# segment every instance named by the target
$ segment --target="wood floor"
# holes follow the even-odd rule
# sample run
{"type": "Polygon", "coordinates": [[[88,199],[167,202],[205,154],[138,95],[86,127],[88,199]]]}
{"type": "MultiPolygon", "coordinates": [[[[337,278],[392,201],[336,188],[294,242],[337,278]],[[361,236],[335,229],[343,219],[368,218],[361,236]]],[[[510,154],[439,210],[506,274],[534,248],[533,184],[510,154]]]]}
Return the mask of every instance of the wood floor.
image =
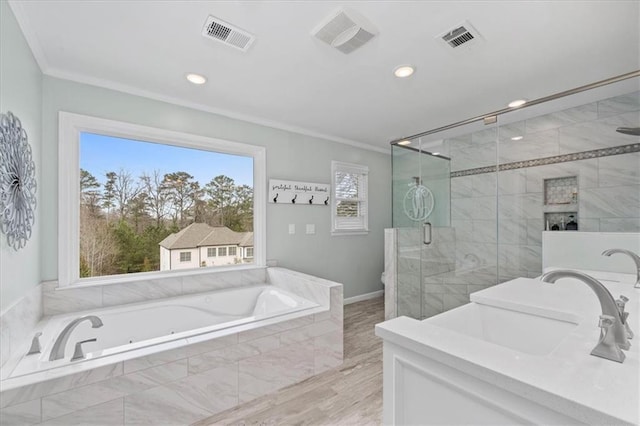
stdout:
{"type": "Polygon", "coordinates": [[[217,414],[194,424],[195,426],[216,425],[268,426],[281,425],[381,425],[382,407],[382,341],[374,335],[374,325],[384,320],[383,298],[377,298],[344,306],[344,363],[339,367],[308,379],[229,410],[217,414]]]}

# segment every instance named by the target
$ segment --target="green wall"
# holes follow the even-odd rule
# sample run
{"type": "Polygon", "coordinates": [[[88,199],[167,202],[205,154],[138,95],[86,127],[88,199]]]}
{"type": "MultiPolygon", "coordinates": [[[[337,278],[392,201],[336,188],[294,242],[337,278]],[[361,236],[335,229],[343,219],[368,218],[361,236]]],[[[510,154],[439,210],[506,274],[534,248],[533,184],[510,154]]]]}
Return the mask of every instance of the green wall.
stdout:
{"type": "Polygon", "coordinates": [[[267,147],[267,179],[271,178],[330,183],[331,160],[337,160],[367,165],[370,170],[369,182],[370,208],[370,233],[365,236],[349,236],[331,237],[330,232],[330,209],[322,206],[267,205],[267,259],[277,259],[278,265],[340,282],[345,285],[345,298],[381,290],[380,275],[384,267],[383,228],[391,226],[391,160],[389,155],[243,121],[112,90],[45,76],[44,80],[43,125],[44,141],[42,155],[46,160],[42,165],[42,209],[48,213],[43,218],[42,253],[43,257],[42,272],[44,281],[57,279],[57,172],[58,111],[63,111],[122,121],[267,147]],[[306,224],[316,224],[316,234],[307,236],[304,232],[306,224]],[[296,224],[296,235],[288,235],[288,224],[296,224]]]}
{"type": "MultiPolygon", "coordinates": [[[[42,74],[6,0],[0,0],[0,112],[5,113],[10,111],[20,119],[23,127],[27,132],[37,170],[38,190],[37,195],[41,200],[42,190],[41,160],[42,120],[42,74]]],[[[7,245],[5,234],[0,234],[0,310],[4,310],[14,302],[22,297],[40,282],[40,247],[43,211],[42,203],[38,203],[34,228],[32,236],[26,247],[17,252],[7,245]]]]}

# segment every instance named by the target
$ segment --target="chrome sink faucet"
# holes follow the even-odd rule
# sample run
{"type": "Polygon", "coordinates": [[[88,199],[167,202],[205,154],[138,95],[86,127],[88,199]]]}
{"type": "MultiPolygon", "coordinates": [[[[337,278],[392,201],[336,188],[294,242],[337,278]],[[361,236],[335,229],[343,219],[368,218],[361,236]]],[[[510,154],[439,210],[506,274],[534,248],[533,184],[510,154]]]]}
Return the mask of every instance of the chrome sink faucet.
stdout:
{"type": "Polygon", "coordinates": [[[624,356],[620,349],[628,350],[630,345],[625,327],[624,322],[617,304],[612,295],[604,285],[594,278],[586,274],[580,272],[568,270],[556,270],[542,274],[541,281],[553,283],[562,278],[572,278],[582,282],[591,288],[597,296],[601,306],[602,313],[599,326],[602,328],[600,340],[590,354],[601,357],[619,362],[623,362],[624,356]]]}
{"type": "Polygon", "coordinates": [[[606,250],[601,254],[608,257],[614,254],[619,253],[628,255],[635,263],[636,267],[636,282],[633,288],[640,288],[640,256],[632,251],[624,249],[613,248],[613,249],[606,250]]]}
{"type": "Polygon", "coordinates": [[[87,320],[92,323],[92,328],[98,328],[104,325],[99,317],[91,315],[81,317],[77,318],[70,322],[62,331],[57,338],[53,346],[50,354],[49,361],[52,361],[64,358],[65,347],[72,332],[80,323],[87,320]]]}

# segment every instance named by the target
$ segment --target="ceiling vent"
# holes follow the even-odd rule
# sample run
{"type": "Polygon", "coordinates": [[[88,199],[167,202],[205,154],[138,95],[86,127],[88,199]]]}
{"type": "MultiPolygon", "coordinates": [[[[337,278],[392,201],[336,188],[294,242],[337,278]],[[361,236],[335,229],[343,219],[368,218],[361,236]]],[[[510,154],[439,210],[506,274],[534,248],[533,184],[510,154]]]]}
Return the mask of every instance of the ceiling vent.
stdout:
{"type": "Polygon", "coordinates": [[[218,18],[209,15],[202,30],[202,35],[207,38],[220,42],[224,44],[246,52],[255,40],[255,36],[218,18]]]}
{"type": "Polygon", "coordinates": [[[377,32],[373,26],[364,18],[360,16],[355,12],[350,10],[340,9],[323,21],[312,31],[312,35],[340,51],[343,53],[348,54],[359,48],[375,36],[377,32]]]}
{"type": "Polygon", "coordinates": [[[436,37],[440,39],[453,49],[458,49],[463,46],[469,47],[483,40],[482,36],[479,33],[468,21],[464,21],[464,22],[456,26],[452,29],[436,37]]]}

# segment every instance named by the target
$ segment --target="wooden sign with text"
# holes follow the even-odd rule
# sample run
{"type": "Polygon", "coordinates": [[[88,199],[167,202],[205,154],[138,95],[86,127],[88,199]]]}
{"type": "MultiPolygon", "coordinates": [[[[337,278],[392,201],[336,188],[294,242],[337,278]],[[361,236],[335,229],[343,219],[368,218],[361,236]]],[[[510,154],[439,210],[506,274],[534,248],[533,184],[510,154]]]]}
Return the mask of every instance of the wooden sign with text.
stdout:
{"type": "Polygon", "coordinates": [[[326,184],[270,179],[269,184],[269,202],[279,204],[310,205],[330,205],[330,185],[326,184]]]}

